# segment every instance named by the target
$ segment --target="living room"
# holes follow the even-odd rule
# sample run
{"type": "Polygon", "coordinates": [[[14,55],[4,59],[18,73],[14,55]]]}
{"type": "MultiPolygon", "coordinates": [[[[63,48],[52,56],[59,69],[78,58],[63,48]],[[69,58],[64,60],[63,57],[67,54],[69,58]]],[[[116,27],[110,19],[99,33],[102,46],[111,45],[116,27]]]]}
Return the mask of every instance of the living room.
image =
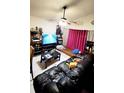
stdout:
{"type": "MultiPolygon", "coordinates": [[[[77,86],[79,86],[74,90],[72,91],[75,93],[94,93],[93,89],[94,89],[93,71],[93,67],[94,59],[93,61],[94,51],[94,4],[93,0],[70,0],[66,1],[66,0],[61,1],[55,0],[51,1],[49,0],[49,2],[44,0],[37,1],[31,0],[30,7],[30,44],[31,42],[30,49],[30,64],[31,66],[30,71],[31,75],[30,86],[30,92],[33,93],[62,93],[73,92],[69,89],[65,89],[66,86],[71,89],[72,89],[77,86]],[[57,85],[51,85],[57,87],[58,88],[52,89],[51,91],[51,86],[50,84],[44,86],[40,85],[38,85],[34,82],[38,82],[37,78],[44,76],[45,79],[44,73],[50,74],[54,69],[55,71],[56,67],[60,69],[59,65],[60,65],[66,61],[66,65],[64,65],[64,69],[59,72],[66,73],[64,71],[67,65],[68,68],[70,72],[63,75],[69,79],[71,83],[69,84],[74,84],[74,86],[68,85],[62,85],[59,83],[62,77],[61,75],[60,78],[57,82],[55,78],[51,80],[51,81],[55,83],[57,85]],[[85,74],[84,73],[86,79],[84,79],[85,81],[82,81],[81,77],[83,76],[82,72],[83,72],[81,67],[80,69],[80,63],[85,69],[85,61],[87,62],[86,69],[89,68],[88,72],[84,70],[85,74]],[[73,78],[71,81],[71,76],[67,76],[68,74],[73,72],[73,76],[76,70],[73,69],[78,69],[79,73],[78,71],[79,76],[78,77],[75,73],[76,81],[75,79],[73,83],[73,78]],[[79,82],[83,82],[84,83],[83,85],[79,83],[79,82]],[[38,88],[40,87],[44,88],[42,89],[38,88]],[[91,73],[87,75],[86,73],[91,73]],[[50,86],[48,87],[46,89],[46,86],[50,86]],[[87,78],[88,77],[93,77],[91,78],[87,78]],[[89,82],[85,82],[87,81],[91,81],[89,82]],[[78,67],[79,64],[79,69],[78,67]]],[[[69,80],[64,79],[65,81],[63,82],[67,82],[69,80]]]]}
{"type": "MultiPolygon", "coordinates": [[[[124,93],[124,88],[123,90],[124,82],[124,59],[123,54],[124,48],[124,26],[123,28],[124,20],[124,15],[123,11],[124,7],[124,0],[94,0],[94,13],[90,13],[90,8],[85,8],[91,6],[92,4],[88,4],[85,2],[90,0],[27,0],[1,0],[0,4],[1,14],[0,18],[1,30],[1,34],[0,38],[1,44],[0,52],[1,56],[0,69],[1,76],[0,81],[1,88],[0,93],[71,93],[93,93],[93,89],[95,93],[124,93]],[[65,50],[60,50],[55,47],[51,50],[51,48],[46,48],[50,50],[42,50],[41,46],[41,53],[39,51],[40,47],[39,47],[38,43],[36,45],[37,48],[31,47],[30,42],[30,31],[39,31],[40,33],[35,32],[33,36],[34,37],[36,36],[42,40],[41,34],[47,34],[53,32],[55,37],[56,32],[58,23],[63,18],[64,12],[64,6],[67,5],[67,7],[65,10],[65,14],[64,18],[68,19],[65,21],[64,28],[61,29],[62,33],[63,41],[63,45],[58,48],[65,48],[65,50]],[[94,47],[89,49],[88,46],[91,44],[86,44],[84,53],[81,53],[79,48],[75,47],[76,51],[74,49],[66,50],[70,47],[67,47],[68,43],[73,44],[73,42],[68,42],[69,35],[69,31],[77,30],[88,30],[94,33],[94,37],[90,34],[87,35],[88,42],[89,41],[94,41],[94,47]],[[94,65],[84,64],[91,62],[88,54],[94,54],[94,65]],[[30,52],[35,48],[34,54],[30,64],[30,52]],[[33,64],[33,73],[30,72],[30,68],[32,62],[33,64]],[[47,57],[49,61],[44,62],[47,57]],[[87,14],[84,18],[83,14],[87,14]],[[74,52],[78,52],[72,56],[74,52]],[[94,81],[94,85],[90,82],[94,81]],[[33,48],[32,49],[30,51],[29,47],[33,48]],[[86,71],[87,66],[89,70],[86,71]],[[41,54],[42,56],[42,62],[41,59],[41,54]],[[91,35],[91,38],[88,36],[91,35]],[[94,76],[94,80],[93,79],[93,74],[94,76]],[[61,6],[60,1],[62,4],[61,6]],[[34,13],[31,12],[34,11],[34,13]]],[[[39,42],[42,46],[42,42],[40,42],[36,38],[32,38],[34,42],[35,42],[39,42]]],[[[75,40],[75,46],[77,43],[75,40]]],[[[81,31],[79,32],[85,32],[81,31]]]]}

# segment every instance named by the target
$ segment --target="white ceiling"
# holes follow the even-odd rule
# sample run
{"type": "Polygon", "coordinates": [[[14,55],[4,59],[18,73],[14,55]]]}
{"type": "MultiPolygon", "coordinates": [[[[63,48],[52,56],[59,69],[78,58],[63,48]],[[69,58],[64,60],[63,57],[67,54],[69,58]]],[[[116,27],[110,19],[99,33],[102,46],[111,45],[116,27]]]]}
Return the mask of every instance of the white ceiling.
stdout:
{"type": "Polygon", "coordinates": [[[60,20],[58,19],[62,18],[63,14],[63,10],[62,7],[66,5],[67,5],[67,7],[65,17],[69,20],[73,21],[82,17],[85,17],[92,14],[93,16],[94,10],[94,0],[31,0],[30,3],[30,14],[31,16],[35,16],[49,20],[60,20]]]}

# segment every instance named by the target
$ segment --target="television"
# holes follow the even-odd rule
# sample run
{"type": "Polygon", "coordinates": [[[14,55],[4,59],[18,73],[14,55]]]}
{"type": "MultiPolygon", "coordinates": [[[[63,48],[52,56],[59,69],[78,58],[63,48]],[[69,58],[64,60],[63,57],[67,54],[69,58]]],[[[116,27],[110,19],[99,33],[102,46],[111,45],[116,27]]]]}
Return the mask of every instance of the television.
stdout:
{"type": "Polygon", "coordinates": [[[57,44],[57,38],[56,34],[42,34],[42,45],[46,45],[57,44]]]}

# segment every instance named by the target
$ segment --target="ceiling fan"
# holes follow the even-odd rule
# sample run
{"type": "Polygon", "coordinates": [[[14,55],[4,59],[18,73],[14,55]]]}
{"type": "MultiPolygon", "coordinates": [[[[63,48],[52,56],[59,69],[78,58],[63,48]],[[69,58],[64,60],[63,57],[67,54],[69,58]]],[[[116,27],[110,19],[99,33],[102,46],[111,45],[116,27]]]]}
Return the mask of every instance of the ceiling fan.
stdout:
{"type": "Polygon", "coordinates": [[[78,23],[77,22],[73,22],[66,19],[68,18],[65,18],[65,13],[67,12],[65,12],[67,8],[67,6],[63,6],[62,9],[63,7],[63,17],[61,19],[62,22],[67,24],[70,25],[71,25],[71,23],[77,24],[78,26],[78,23]]]}
{"type": "Polygon", "coordinates": [[[63,17],[61,19],[67,20],[65,17],[65,11],[67,8],[67,6],[64,6],[63,9],[64,10],[63,13],[63,17]]]}

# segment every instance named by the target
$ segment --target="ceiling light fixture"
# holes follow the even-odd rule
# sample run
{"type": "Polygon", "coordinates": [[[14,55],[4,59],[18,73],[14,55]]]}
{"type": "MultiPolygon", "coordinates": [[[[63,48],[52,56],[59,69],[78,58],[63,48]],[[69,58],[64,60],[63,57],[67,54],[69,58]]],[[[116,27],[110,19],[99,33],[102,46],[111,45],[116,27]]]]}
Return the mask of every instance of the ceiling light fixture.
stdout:
{"type": "Polygon", "coordinates": [[[78,25],[78,23],[76,22],[70,21],[66,19],[68,18],[65,18],[65,17],[67,6],[64,6],[62,7],[63,11],[63,16],[59,22],[59,25],[65,28],[66,28],[70,27],[68,26],[72,24],[70,23],[78,25]]]}
{"type": "Polygon", "coordinates": [[[65,18],[65,11],[67,8],[67,6],[64,6],[63,9],[64,10],[63,13],[63,18],[60,19],[68,20],[65,18]]]}
{"type": "Polygon", "coordinates": [[[59,22],[59,25],[65,28],[67,28],[68,24],[70,24],[65,17],[65,11],[67,8],[67,6],[65,6],[61,9],[63,9],[63,16],[59,22]]]}

